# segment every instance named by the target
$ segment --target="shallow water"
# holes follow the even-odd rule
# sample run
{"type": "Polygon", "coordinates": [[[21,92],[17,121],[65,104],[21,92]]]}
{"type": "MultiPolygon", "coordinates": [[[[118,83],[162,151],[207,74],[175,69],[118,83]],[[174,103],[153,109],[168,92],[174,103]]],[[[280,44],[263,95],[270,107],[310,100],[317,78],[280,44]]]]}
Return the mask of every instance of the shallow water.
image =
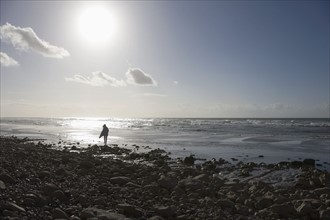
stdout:
{"type": "MultiPolygon", "coordinates": [[[[250,161],[272,163],[291,160],[300,160],[306,158],[316,159],[321,168],[330,170],[330,124],[329,119],[177,119],[155,118],[145,119],[101,118],[1,118],[1,124],[0,135],[46,139],[46,142],[55,144],[56,147],[70,146],[69,143],[74,144],[78,147],[86,147],[90,144],[104,144],[98,137],[104,123],[110,128],[108,142],[123,147],[134,148],[134,144],[141,146],[149,146],[153,148],[160,148],[171,152],[173,157],[182,157],[194,154],[200,158],[223,158],[231,161],[231,157],[246,162],[250,161]]],[[[138,150],[143,151],[143,147],[138,150]]]]}

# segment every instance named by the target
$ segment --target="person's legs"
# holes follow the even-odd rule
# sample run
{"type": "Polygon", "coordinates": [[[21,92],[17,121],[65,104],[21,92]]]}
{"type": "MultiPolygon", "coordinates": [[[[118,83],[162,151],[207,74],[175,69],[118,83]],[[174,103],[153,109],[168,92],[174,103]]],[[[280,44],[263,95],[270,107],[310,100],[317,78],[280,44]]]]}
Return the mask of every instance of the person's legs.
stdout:
{"type": "Polygon", "coordinates": [[[104,144],[107,145],[107,136],[104,136],[104,144]]]}

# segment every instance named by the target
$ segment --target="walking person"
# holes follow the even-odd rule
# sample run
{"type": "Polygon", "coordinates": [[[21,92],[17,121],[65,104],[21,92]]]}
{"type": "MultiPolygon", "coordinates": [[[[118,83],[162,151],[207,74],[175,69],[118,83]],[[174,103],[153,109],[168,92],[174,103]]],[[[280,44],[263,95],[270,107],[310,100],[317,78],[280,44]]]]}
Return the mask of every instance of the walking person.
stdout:
{"type": "Polygon", "coordinates": [[[103,126],[103,129],[99,137],[100,139],[103,135],[104,139],[104,145],[107,145],[107,139],[109,131],[108,127],[107,127],[105,123],[103,126]]]}

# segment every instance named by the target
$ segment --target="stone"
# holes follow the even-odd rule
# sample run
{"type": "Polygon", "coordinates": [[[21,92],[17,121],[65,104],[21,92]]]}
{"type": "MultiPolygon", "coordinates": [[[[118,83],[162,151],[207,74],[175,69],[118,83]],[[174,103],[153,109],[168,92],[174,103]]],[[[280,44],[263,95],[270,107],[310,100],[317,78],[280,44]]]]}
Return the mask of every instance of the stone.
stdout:
{"type": "Polygon", "coordinates": [[[130,182],[130,178],[122,176],[117,176],[119,177],[114,177],[110,178],[110,182],[113,184],[117,184],[121,186],[125,185],[126,183],[130,182]]]}
{"type": "Polygon", "coordinates": [[[137,208],[132,205],[125,203],[121,204],[118,204],[118,209],[122,211],[122,213],[126,214],[130,216],[136,217],[140,217],[143,216],[143,211],[137,208]]]}
{"type": "Polygon", "coordinates": [[[159,216],[154,216],[147,219],[148,220],[163,220],[165,219],[159,216]]]}
{"type": "Polygon", "coordinates": [[[330,188],[329,187],[325,187],[323,188],[318,188],[312,191],[315,193],[315,194],[319,196],[323,194],[326,194],[330,196],[330,188]]]}
{"type": "Polygon", "coordinates": [[[282,217],[289,217],[291,215],[295,215],[296,213],[296,211],[293,206],[292,206],[288,204],[275,204],[270,207],[270,210],[275,213],[282,217]]]}
{"type": "Polygon", "coordinates": [[[51,175],[49,171],[42,171],[38,173],[38,175],[40,179],[49,178],[51,175]]]}
{"type": "Polygon", "coordinates": [[[303,163],[304,166],[315,166],[315,160],[313,159],[304,159],[302,163],[303,163]]]}
{"type": "Polygon", "coordinates": [[[68,217],[66,213],[62,210],[60,208],[57,208],[53,209],[52,213],[52,217],[55,219],[68,219],[68,217]]]}
{"type": "Polygon", "coordinates": [[[59,201],[64,202],[68,201],[68,198],[67,198],[62,190],[56,190],[53,194],[53,196],[59,200],[59,201]]]}
{"type": "Polygon", "coordinates": [[[93,208],[87,208],[83,210],[82,210],[80,218],[83,220],[90,220],[94,219],[103,220],[122,220],[127,219],[126,216],[125,216],[121,214],[110,212],[100,209],[95,208],[91,207],[93,208]]]}
{"type": "Polygon", "coordinates": [[[5,204],[6,209],[10,210],[11,211],[26,212],[25,209],[21,207],[14,203],[10,202],[6,202],[6,206],[5,204]]]}
{"type": "Polygon", "coordinates": [[[11,176],[5,173],[1,173],[3,174],[0,174],[0,180],[4,182],[4,183],[13,184],[17,181],[11,176]]]}
{"type": "Polygon", "coordinates": [[[230,208],[234,207],[235,203],[228,199],[219,199],[217,202],[221,207],[230,208]]]}
{"type": "Polygon", "coordinates": [[[207,182],[208,181],[210,180],[209,176],[206,174],[202,174],[198,175],[192,178],[194,179],[194,180],[207,182]]]}
{"type": "Polygon", "coordinates": [[[195,160],[196,160],[193,155],[191,155],[189,156],[184,158],[183,163],[186,165],[190,166],[194,165],[195,160]]]}
{"type": "Polygon", "coordinates": [[[82,211],[80,214],[80,218],[83,220],[95,217],[96,215],[94,213],[93,209],[88,208],[83,210],[82,211]]]}
{"type": "Polygon", "coordinates": [[[299,214],[302,215],[307,215],[311,213],[312,211],[313,213],[313,209],[310,203],[304,202],[296,209],[299,214]]]}
{"type": "Polygon", "coordinates": [[[325,209],[327,210],[322,210],[319,212],[320,216],[320,220],[326,220],[330,219],[330,209],[325,209]]]}
{"type": "Polygon", "coordinates": [[[183,186],[186,190],[191,191],[199,190],[199,189],[203,188],[203,184],[199,181],[191,179],[192,178],[186,178],[188,179],[184,179],[180,181],[179,180],[179,185],[183,186]]]}
{"type": "Polygon", "coordinates": [[[0,181],[0,190],[5,190],[6,188],[6,187],[5,183],[1,180],[0,181]]]}
{"type": "Polygon", "coordinates": [[[255,208],[259,210],[266,208],[272,205],[273,204],[273,200],[269,198],[263,197],[259,199],[255,204],[255,208]]]}
{"type": "Polygon", "coordinates": [[[177,183],[177,179],[173,177],[167,176],[161,176],[159,180],[158,181],[159,186],[166,189],[170,190],[176,187],[177,183]]]}
{"type": "Polygon", "coordinates": [[[43,190],[42,188],[44,194],[47,196],[53,196],[53,193],[57,190],[59,190],[59,187],[54,184],[50,183],[46,183],[43,188],[43,190]]]}
{"type": "Polygon", "coordinates": [[[175,213],[174,209],[172,207],[168,206],[156,206],[155,208],[154,206],[155,212],[155,213],[165,218],[173,216],[175,213]]]}

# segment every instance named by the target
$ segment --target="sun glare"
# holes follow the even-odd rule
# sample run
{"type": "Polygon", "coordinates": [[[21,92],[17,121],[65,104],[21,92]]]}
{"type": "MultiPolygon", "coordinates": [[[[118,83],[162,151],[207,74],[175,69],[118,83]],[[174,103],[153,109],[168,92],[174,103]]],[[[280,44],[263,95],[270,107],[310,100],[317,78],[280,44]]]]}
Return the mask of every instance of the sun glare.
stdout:
{"type": "Polygon", "coordinates": [[[104,7],[98,6],[90,7],[84,9],[79,18],[79,29],[80,33],[84,40],[94,44],[103,44],[109,42],[113,36],[115,28],[115,24],[113,15],[104,7]]]}

